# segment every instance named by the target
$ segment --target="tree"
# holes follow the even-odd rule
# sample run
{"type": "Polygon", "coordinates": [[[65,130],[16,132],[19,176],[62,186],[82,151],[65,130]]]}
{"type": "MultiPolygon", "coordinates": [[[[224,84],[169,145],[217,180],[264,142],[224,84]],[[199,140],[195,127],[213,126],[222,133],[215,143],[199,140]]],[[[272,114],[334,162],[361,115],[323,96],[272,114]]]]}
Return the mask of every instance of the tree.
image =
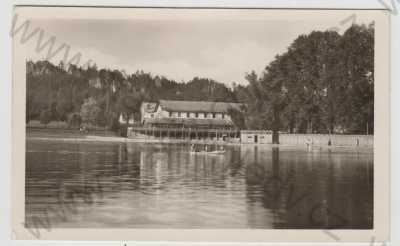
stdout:
{"type": "Polygon", "coordinates": [[[244,100],[247,104],[246,121],[247,127],[258,129],[270,128],[275,132],[282,131],[305,133],[331,133],[343,131],[347,133],[360,133],[373,132],[374,81],[373,80],[373,24],[367,27],[363,25],[353,25],[342,36],[333,31],[318,32],[314,31],[307,35],[300,35],[289,47],[287,51],[279,55],[267,66],[260,77],[253,72],[245,76],[249,83],[246,88],[236,88],[235,92],[240,100],[244,100]]]}
{"type": "Polygon", "coordinates": [[[82,120],[80,114],[75,112],[76,113],[72,113],[68,115],[68,125],[71,127],[79,127],[81,124],[82,120]]]}
{"type": "Polygon", "coordinates": [[[240,110],[232,108],[228,110],[228,114],[229,114],[235,126],[240,129],[244,129],[246,128],[245,119],[244,113],[240,110]]]}
{"type": "Polygon", "coordinates": [[[133,114],[139,111],[142,100],[141,94],[138,92],[134,91],[132,92],[125,92],[120,95],[117,101],[117,108],[119,112],[123,114],[126,120],[126,124],[128,125],[130,116],[133,116],[133,114]]]}
{"type": "Polygon", "coordinates": [[[59,120],[63,121],[67,120],[68,116],[68,112],[69,114],[73,109],[73,104],[71,98],[71,92],[69,87],[64,87],[60,88],[57,94],[57,97],[58,99],[56,103],[55,110],[59,120]]]}
{"type": "Polygon", "coordinates": [[[43,109],[40,115],[40,120],[41,124],[45,124],[46,125],[51,121],[52,115],[51,110],[45,109],[44,111],[43,109]]]}
{"type": "Polygon", "coordinates": [[[101,110],[96,101],[93,97],[89,97],[91,98],[86,99],[81,108],[80,115],[83,122],[91,124],[96,125],[97,122],[96,121],[101,110]]]}
{"type": "Polygon", "coordinates": [[[342,81],[344,82],[342,85],[343,90],[347,92],[341,96],[340,115],[340,124],[344,126],[348,132],[357,133],[373,133],[374,111],[374,26],[372,22],[368,27],[364,25],[352,25],[343,35],[340,41],[341,55],[342,59],[338,70],[342,81]]]}

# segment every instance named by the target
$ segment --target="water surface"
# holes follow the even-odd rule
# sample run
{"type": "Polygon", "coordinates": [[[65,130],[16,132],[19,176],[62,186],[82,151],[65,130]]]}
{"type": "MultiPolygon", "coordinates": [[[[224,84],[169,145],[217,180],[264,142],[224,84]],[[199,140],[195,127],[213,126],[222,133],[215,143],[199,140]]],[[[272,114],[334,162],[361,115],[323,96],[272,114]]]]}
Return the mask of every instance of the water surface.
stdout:
{"type": "Polygon", "coordinates": [[[270,146],[227,146],[225,154],[221,155],[190,154],[188,144],[155,144],[67,141],[49,141],[28,139],[26,158],[26,226],[40,226],[40,222],[47,221],[52,227],[63,228],[232,228],[290,228],[295,229],[318,228],[365,229],[373,227],[373,157],[372,150],[353,149],[315,150],[310,152],[301,147],[293,148],[286,147],[274,148],[270,146]]]}

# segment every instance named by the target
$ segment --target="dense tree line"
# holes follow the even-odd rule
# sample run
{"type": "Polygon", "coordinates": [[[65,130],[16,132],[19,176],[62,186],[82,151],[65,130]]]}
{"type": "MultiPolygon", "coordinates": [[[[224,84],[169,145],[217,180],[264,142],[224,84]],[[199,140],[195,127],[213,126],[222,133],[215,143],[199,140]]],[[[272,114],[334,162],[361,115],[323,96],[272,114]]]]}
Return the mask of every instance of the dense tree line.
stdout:
{"type": "Polygon", "coordinates": [[[259,77],[254,71],[246,75],[249,86],[238,86],[234,89],[238,99],[247,104],[244,127],[252,129],[271,129],[275,131],[286,131],[292,133],[341,133],[372,134],[374,127],[374,25],[353,25],[341,35],[334,31],[315,31],[307,35],[301,35],[290,45],[285,53],[276,56],[275,60],[268,65],[259,77]]]}
{"type": "Polygon", "coordinates": [[[353,25],[342,34],[332,31],[314,31],[307,35],[301,35],[290,45],[285,53],[277,55],[259,76],[254,71],[246,75],[247,85],[234,85],[232,89],[212,79],[196,77],[187,82],[179,82],[140,71],[128,75],[124,71],[104,69],[98,69],[95,65],[84,68],[62,63],[55,65],[47,61],[27,62],[27,82],[26,121],[39,120],[43,123],[53,121],[67,121],[71,125],[79,126],[83,122],[112,129],[118,129],[118,118],[120,114],[129,115],[134,114],[135,118],[139,119],[141,101],[156,101],[160,99],[240,102],[246,105],[241,112],[231,112],[235,122],[241,129],[269,129],[275,132],[282,131],[301,133],[373,133],[374,113],[374,25],[353,25]]]}
{"type": "Polygon", "coordinates": [[[88,124],[116,129],[118,128],[118,118],[121,113],[126,116],[134,114],[135,119],[139,119],[140,106],[143,101],[156,101],[160,99],[223,101],[234,102],[235,98],[232,90],[228,88],[223,84],[210,79],[196,77],[186,83],[178,82],[140,71],[130,75],[118,70],[99,69],[95,66],[84,68],[71,65],[66,66],[62,63],[55,65],[47,61],[41,61],[35,62],[27,61],[27,100],[26,121],[39,120],[45,124],[51,121],[67,121],[72,125],[78,126],[83,122],[88,124]]]}

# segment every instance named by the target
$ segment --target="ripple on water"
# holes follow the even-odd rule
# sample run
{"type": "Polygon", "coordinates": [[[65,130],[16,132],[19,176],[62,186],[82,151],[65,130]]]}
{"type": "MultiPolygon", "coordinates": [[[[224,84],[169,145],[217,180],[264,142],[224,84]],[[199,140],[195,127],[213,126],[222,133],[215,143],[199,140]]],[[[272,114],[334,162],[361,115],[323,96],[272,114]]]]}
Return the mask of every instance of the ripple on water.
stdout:
{"type": "MultiPolygon", "coordinates": [[[[177,144],[161,144],[109,143],[51,142],[30,140],[27,144],[26,173],[26,218],[28,222],[34,216],[43,216],[48,206],[57,206],[58,197],[62,194],[63,202],[77,208],[62,221],[57,220],[52,224],[56,227],[161,228],[326,228],[332,226],[327,218],[328,224],[314,225],[309,221],[310,209],[323,200],[331,210],[348,219],[348,223],[339,228],[372,228],[373,200],[373,154],[367,151],[351,151],[347,150],[324,151],[311,154],[300,148],[287,148],[273,149],[269,147],[239,146],[228,146],[225,155],[213,157],[189,154],[189,146],[177,144]],[[85,201],[84,196],[90,197],[91,202],[85,201]]],[[[328,214],[318,214],[325,219],[328,214]]]]}

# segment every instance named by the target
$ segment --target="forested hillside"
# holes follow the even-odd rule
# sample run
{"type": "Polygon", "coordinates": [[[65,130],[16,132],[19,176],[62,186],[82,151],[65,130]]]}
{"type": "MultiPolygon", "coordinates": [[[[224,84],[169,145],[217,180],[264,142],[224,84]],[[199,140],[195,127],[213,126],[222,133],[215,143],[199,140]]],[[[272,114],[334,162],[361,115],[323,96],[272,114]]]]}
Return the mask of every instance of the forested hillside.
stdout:
{"type": "Polygon", "coordinates": [[[371,23],[368,27],[361,25],[354,25],[341,35],[334,31],[316,32],[299,36],[288,48],[285,53],[277,55],[274,61],[267,65],[262,74],[258,75],[254,72],[249,72],[246,77],[248,84],[228,87],[221,83],[208,78],[196,78],[186,82],[177,82],[161,76],[139,71],[133,74],[127,74],[123,71],[102,69],[95,66],[83,68],[62,63],[55,65],[47,61],[27,62],[27,82],[26,121],[39,120],[43,123],[54,121],[65,121],[75,126],[83,122],[118,130],[118,118],[120,114],[133,114],[139,119],[139,108],[142,101],[156,101],[160,99],[242,102],[247,105],[243,112],[233,112],[235,121],[240,128],[253,129],[271,129],[275,131],[330,133],[373,133],[374,111],[374,28],[371,23]]]}
{"type": "Polygon", "coordinates": [[[156,101],[160,99],[189,100],[224,101],[235,102],[234,93],[223,84],[210,79],[196,78],[186,83],[179,83],[164,77],[156,76],[140,71],[130,75],[118,70],[97,69],[96,66],[85,69],[72,65],[66,66],[61,63],[57,66],[45,61],[31,62],[30,60],[27,64],[27,106],[26,117],[27,121],[35,119],[45,123],[51,121],[66,121],[78,118],[98,126],[107,126],[114,129],[118,127],[118,118],[120,113],[127,114],[136,113],[135,118],[139,118],[139,109],[142,101],[156,101]]]}

